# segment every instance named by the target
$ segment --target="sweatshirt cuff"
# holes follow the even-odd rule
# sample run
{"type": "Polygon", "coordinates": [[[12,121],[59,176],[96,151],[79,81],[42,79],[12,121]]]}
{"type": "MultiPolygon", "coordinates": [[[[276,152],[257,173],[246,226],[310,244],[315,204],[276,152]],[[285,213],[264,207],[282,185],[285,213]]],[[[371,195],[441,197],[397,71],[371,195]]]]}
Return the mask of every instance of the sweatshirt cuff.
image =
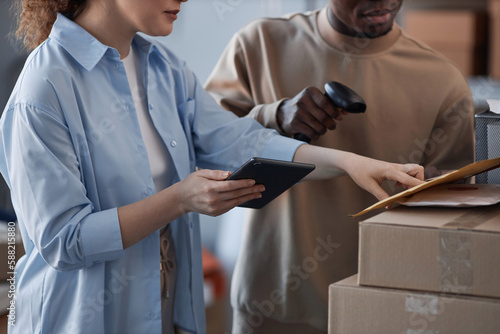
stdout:
{"type": "Polygon", "coordinates": [[[277,112],[280,105],[286,100],[285,98],[278,101],[274,102],[270,104],[263,105],[262,104],[257,117],[250,115],[258,120],[263,126],[267,128],[271,128],[276,130],[283,136],[288,136],[282,129],[279,125],[277,121],[277,112]]]}

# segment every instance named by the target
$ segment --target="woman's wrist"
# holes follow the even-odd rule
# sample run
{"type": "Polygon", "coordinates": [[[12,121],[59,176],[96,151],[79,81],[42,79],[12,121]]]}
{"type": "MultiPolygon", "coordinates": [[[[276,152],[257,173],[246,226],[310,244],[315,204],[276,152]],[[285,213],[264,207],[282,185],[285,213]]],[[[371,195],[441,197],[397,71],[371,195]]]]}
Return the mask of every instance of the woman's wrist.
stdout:
{"type": "Polygon", "coordinates": [[[341,151],[339,151],[339,157],[337,161],[337,168],[343,172],[345,174],[349,174],[349,172],[353,170],[359,164],[360,156],[351,152],[341,151]]]}
{"type": "Polygon", "coordinates": [[[167,188],[163,191],[167,197],[164,201],[171,203],[171,206],[174,211],[177,211],[177,214],[173,214],[176,216],[178,215],[179,217],[192,211],[185,205],[185,201],[184,197],[185,191],[183,191],[183,181],[180,181],[167,188]]]}

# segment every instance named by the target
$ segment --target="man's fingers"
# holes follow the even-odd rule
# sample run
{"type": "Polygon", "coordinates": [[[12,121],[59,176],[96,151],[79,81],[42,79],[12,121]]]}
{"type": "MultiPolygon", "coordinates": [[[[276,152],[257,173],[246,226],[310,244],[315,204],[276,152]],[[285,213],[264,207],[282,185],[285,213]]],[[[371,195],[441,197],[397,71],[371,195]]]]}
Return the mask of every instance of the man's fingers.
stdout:
{"type": "Polygon", "coordinates": [[[336,120],[342,120],[342,114],[340,110],[335,106],[331,102],[327,97],[322,94],[320,95],[315,95],[312,100],[313,105],[311,108],[311,112],[318,121],[325,126],[328,130],[334,130],[336,127],[336,120]]]}
{"type": "Polygon", "coordinates": [[[312,129],[317,136],[323,135],[326,131],[335,129],[336,125],[334,118],[338,116],[336,109],[329,100],[320,90],[314,87],[308,87],[304,92],[303,96],[299,100],[297,104],[298,110],[296,113],[296,121],[299,123],[304,123],[312,129]]]}
{"type": "Polygon", "coordinates": [[[312,98],[315,104],[321,111],[322,115],[317,115],[316,117],[324,122],[328,122],[329,119],[333,120],[337,120],[339,121],[343,120],[343,116],[350,114],[334,105],[328,97],[321,93],[322,94],[315,94],[312,98]]]}
{"type": "Polygon", "coordinates": [[[333,105],[328,97],[326,97],[322,91],[313,86],[309,86],[291,100],[285,100],[278,110],[278,121],[281,125],[284,132],[288,134],[295,134],[300,133],[312,139],[316,139],[323,135],[329,130],[334,130],[337,125],[336,119],[341,120],[346,113],[333,105]]]}
{"type": "Polygon", "coordinates": [[[334,119],[333,119],[316,105],[311,102],[309,104],[305,104],[297,111],[295,120],[294,121],[296,129],[302,124],[299,123],[302,123],[309,127],[316,133],[320,135],[324,134],[328,129],[332,130],[336,128],[336,123],[334,119]]]}

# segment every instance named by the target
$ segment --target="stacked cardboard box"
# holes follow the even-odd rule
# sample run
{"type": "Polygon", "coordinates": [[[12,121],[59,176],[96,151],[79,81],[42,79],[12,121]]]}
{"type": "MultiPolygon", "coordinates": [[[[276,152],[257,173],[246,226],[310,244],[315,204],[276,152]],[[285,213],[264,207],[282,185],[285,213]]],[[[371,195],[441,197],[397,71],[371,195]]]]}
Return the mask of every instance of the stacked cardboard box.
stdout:
{"type": "Polygon", "coordinates": [[[404,26],[406,31],[412,36],[424,42],[453,61],[463,72],[466,76],[477,75],[484,75],[487,71],[487,40],[488,24],[486,13],[469,10],[409,10],[404,17],[404,26]]]}
{"type": "Polygon", "coordinates": [[[360,223],[359,275],[330,286],[329,334],[379,333],[432,334],[500,333],[500,205],[486,207],[464,208],[414,208],[400,207],[385,212],[360,223]]]}

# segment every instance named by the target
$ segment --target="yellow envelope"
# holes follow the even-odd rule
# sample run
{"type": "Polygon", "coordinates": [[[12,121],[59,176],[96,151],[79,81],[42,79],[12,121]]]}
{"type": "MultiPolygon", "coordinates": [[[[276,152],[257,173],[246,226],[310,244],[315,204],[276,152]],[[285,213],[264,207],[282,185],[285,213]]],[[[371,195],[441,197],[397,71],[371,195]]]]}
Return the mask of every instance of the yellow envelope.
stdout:
{"type": "Polygon", "coordinates": [[[357,217],[375,209],[386,207],[402,198],[410,196],[423,190],[440,184],[451,183],[466,178],[500,167],[500,157],[497,158],[480,161],[470,164],[458,170],[445,174],[420,185],[394,195],[384,200],[380,201],[360,212],[350,216],[353,217],[357,217]]]}

